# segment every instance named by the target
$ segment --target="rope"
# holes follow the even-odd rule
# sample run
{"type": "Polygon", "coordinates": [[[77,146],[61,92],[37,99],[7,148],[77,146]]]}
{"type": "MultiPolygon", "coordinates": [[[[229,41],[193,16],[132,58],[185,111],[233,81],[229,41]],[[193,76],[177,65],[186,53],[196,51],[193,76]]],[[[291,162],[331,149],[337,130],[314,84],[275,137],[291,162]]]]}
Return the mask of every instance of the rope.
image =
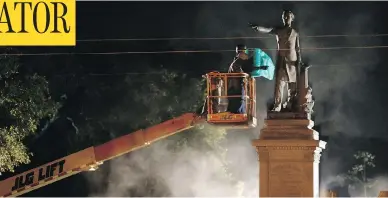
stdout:
{"type": "MultiPolygon", "coordinates": [[[[170,51],[132,51],[110,52],[85,52],[77,53],[79,52],[65,53],[12,53],[0,54],[0,56],[46,56],[69,55],[111,55],[134,54],[162,54],[185,53],[204,53],[227,52],[233,52],[236,50],[174,50],[170,51]]],[[[330,50],[353,49],[377,49],[388,48],[388,46],[386,45],[377,45],[373,46],[357,46],[329,47],[317,47],[303,48],[301,49],[305,51],[324,50],[330,50]]],[[[279,50],[276,48],[260,48],[263,50],[274,51],[279,50]]],[[[251,51],[252,49],[253,48],[248,49],[251,51]]],[[[279,49],[282,50],[286,50],[284,49],[279,49]]]]}
{"type": "MultiPolygon", "coordinates": [[[[253,36],[251,37],[183,37],[161,38],[133,38],[111,39],[81,39],[76,41],[79,42],[100,42],[119,41],[159,41],[180,40],[226,40],[247,39],[271,39],[274,37],[270,36],[253,36]]],[[[302,35],[299,37],[304,38],[326,38],[345,37],[383,37],[388,36],[388,34],[362,34],[358,35],[344,34],[335,34],[331,35],[302,35]]]]}
{"type": "MultiPolygon", "coordinates": [[[[165,72],[122,72],[118,73],[94,73],[78,74],[74,73],[62,74],[55,74],[52,76],[66,76],[85,75],[98,77],[109,76],[117,76],[136,75],[160,75],[164,73],[165,72]]],[[[376,62],[363,62],[365,63],[361,63],[341,64],[327,64],[323,65],[323,64],[316,65],[312,65],[312,68],[323,68],[330,67],[349,66],[366,66],[366,65],[370,66],[378,63],[376,62]]],[[[184,73],[194,73],[190,71],[186,72],[184,73]]],[[[204,71],[204,73],[211,72],[209,71],[204,71]]],[[[197,73],[199,72],[194,72],[197,73]]]]}

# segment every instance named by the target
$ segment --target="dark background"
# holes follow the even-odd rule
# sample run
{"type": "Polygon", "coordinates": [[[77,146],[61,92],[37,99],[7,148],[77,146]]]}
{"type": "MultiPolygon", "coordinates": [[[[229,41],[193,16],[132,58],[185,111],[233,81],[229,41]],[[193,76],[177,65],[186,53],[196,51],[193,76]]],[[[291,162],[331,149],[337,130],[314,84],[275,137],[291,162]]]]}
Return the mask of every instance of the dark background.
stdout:
{"type": "MultiPolygon", "coordinates": [[[[199,37],[246,37],[258,35],[247,27],[248,21],[264,25],[280,25],[282,8],[291,9],[296,15],[295,26],[301,34],[301,44],[303,48],[380,46],[388,45],[388,36],[356,37],[352,36],[330,37],[303,37],[315,35],[340,35],[383,34],[388,32],[386,25],[387,15],[386,10],[387,2],[204,2],[77,2],[77,40],[98,39],[199,37]]],[[[302,50],[304,60],[312,64],[310,78],[316,102],[315,111],[315,120],[319,133],[329,138],[327,148],[324,152],[321,163],[321,181],[328,177],[344,171],[352,164],[352,154],[359,150],[366,150],[376,155],[376,167],[371,175],[381,175],[386,173],[388,163],[385,156],[388,140],[386,113],[388,97],[386,90],[388,69],[386,65],[388,48],[369,48],[367,49],[328,49],[302,50]]],[[[85,52],[155,51],[176,50],[233,50],[236,44],[244,43],[249,47],[276,48],[275,37],[267,39],[173,40],[151,41],[109,41],[77,42],[77,47],[61,47],[17,48],[23,53],[68,52],[74,55],[52,56],[32,56],[22,57],[22,62],[46,75],[54,90],[62,90],[54,93],[57,99],[63,94],[67,94],[69,98],[61,112],[67,115],[77,115],[84,103],[101,103],[85,96],[84,91],[101,82],[115,86],[118,76],[97,76],[93,74],[106,74],[132,72],[144,72],[143,66],[158,68],[162,67],[199,77],[206,72],[214,70],[225,70],[233,56],[233,52],[149,54],[109,55],[76,55],[85,52]]],[[[49,130],[33,141],[30,145],[35,155],[31,164],[20,168],[19,171],[45,163],[70,153],[64,140],[68,134],[60,132],[73,128],[65,118],[52,125],[49,130]]],[[[28,196],[88,196],[88,190],[85,178],[80,174],[29,193],[28,196]]],[[[260,80],[258,94],[262,95],[265,104],[272,95],[273,82],[260,80]]],[[[274,51],[266,50],[270,55],[274,56],[274,51]]],[[[105,111],[103,107],[97,110],[105,111]]]]}

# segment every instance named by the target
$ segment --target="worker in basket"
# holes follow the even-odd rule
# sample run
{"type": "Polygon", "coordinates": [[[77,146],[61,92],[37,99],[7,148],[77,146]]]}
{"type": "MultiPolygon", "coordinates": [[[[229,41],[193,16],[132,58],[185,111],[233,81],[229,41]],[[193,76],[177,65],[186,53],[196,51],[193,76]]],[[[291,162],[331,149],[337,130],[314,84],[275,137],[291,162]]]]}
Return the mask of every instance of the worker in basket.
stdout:
{"type": "MultiPolygon", "coordinates": [[[[222,97],[220,96],[225,96],[224,82],[222,78],[218,77],[220,78],[215,78],[212,83],[213,84],[215,85],[215,88],[212,90],[209,98],[212,101],[210,102],[212,109],[212,113],[217,113],[226,112],[228,104],[228,101],[226,97],[222,97]]],[[[206,91],[204,95],[205,96],[204,103],[201,110],[201,115],[204,115],[209,112],[207,112],[207,108],[206,91]]]]}
{"type": "MultiPolygon", "coordinates": [[[[245,114],[246,110],[245,85],[247,80],[246,77],[234,77],[228,79],[228,96],[234,96],[241,95],[241,97],[229,97],[228,112],[234,113],[245,114]]],[[[242,44],[236,45],[236,54],[233,60],[228,69],[228,73],[245,73],[250,74],[252,70],[253,58],[248,56],[248,51],[246,46],[242,44]]]]}

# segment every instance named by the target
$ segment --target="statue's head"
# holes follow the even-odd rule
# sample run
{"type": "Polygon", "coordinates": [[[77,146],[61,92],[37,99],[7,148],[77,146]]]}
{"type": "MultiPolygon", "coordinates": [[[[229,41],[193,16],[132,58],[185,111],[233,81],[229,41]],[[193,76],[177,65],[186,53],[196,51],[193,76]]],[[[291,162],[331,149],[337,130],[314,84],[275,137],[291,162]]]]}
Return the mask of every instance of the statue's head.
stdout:
{"type": "Polygon", "coordinates": [[[236,46],[236,54],[239,54],[241,52],[247,53],[247,49],[246,45],[242,44],[240,44],[236,46]]]}
{"type": "Polygon", "coordinates": [[[286,25],[290,26],[293,21],[294,21],[295,17],[295,15],[291,12],[293,11],[288,10],[284,10],[282,14],[282,18],[284,25],[286,25]]]}

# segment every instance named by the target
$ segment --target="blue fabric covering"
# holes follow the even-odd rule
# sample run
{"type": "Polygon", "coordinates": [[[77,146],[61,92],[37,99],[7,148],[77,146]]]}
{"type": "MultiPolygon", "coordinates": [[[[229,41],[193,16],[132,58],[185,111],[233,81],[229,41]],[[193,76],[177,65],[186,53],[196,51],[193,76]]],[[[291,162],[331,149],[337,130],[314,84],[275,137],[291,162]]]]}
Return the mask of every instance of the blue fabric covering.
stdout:
{"type": "Polygon", "coordinates": [[[255,48],[253,51],[253,70],[251,74],[252,77],[263,77],[269,80],[273,80],[274,76],[275,65],[269,55],[265,53],[265,52],[258,48],[255,48]],[[264,67],[266,67],[266,69],[261,69],[264,67]]]}

